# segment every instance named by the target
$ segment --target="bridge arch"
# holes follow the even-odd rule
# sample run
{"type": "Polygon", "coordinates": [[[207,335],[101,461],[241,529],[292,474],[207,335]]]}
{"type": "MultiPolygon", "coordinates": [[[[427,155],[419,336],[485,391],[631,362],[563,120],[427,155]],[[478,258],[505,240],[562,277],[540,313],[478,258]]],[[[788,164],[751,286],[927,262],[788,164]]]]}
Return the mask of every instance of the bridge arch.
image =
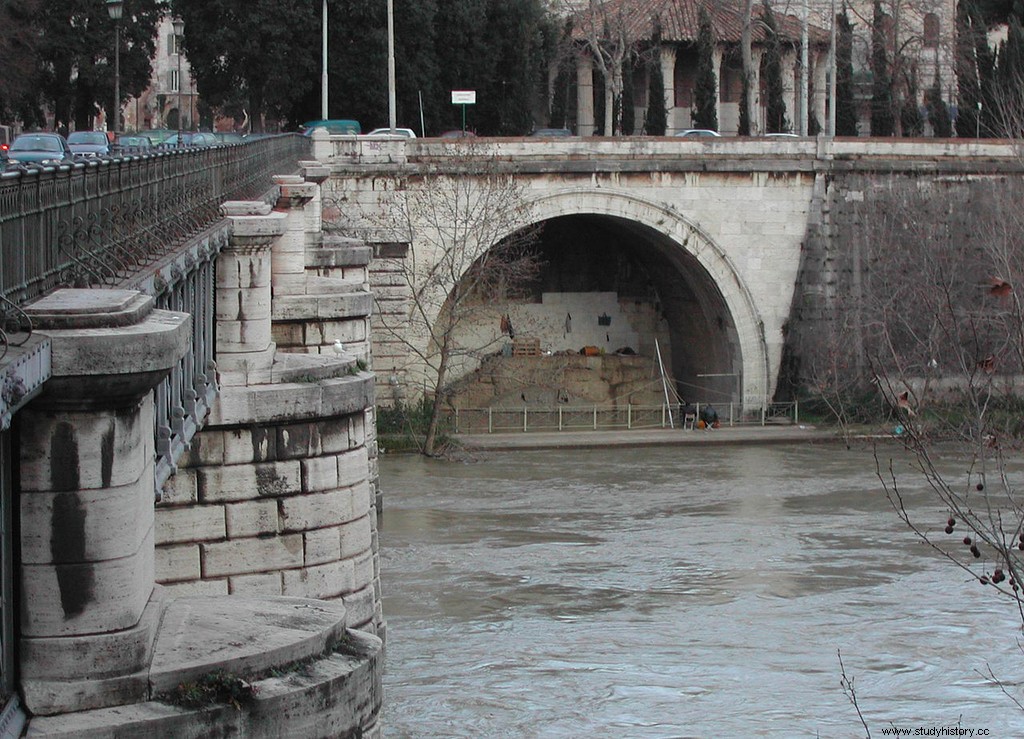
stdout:
{"type": "Polygon", "coordinates": [[[680,394],[689,401],[742,402],[746,409],[759,408],[771,391],[770,360],[764,336],[764,326],[753,294],[726,253],[697,223],[673,207],[609,188],[595,187],[584,189],[576,187],[550,191],[532,197],[528,191],[532,223],[555,223],[573,219],[597,219],[600,227],[615,230],[643,255],[660,293],[671,336],[671,374],[676,378],[680,394]]]}

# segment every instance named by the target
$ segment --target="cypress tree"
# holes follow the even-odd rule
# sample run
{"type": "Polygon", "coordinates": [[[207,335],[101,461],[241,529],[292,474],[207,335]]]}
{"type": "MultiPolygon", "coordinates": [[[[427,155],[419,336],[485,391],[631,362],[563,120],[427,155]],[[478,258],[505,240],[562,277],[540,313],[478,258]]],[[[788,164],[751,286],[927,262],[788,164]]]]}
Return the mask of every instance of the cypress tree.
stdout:
{"type": "Polygon", "coordinates": [[[986,137],[996,136],[999,128],[998,113],[998,86],[995,55],[988,43],[987,26],[980,7],[975,4],[970,8],[972,27],[974,28],[975,56],[980,87],[980,99],[983,104],[981,112],[981,136],[986,137]]]}
{"type": "Polygon", "coordinates": [[[940,79],[938,74],[936,73],[932,86],[926,93],[926,104],[929,121],[931,125],[934,137],[941,138],[948,138],[952,136],[952,124],[948,106],[942,97],[940,79]]]}
{"type": "Polygon", "coordinates": [[[661,27],[659,19],[655,19],[652,33],[650,57],[648,64],[648,97],[644,123],[644,132],[649,135],[660,136],[665,135],[667,128],[667,112],[665,94],[664,78],[661,63],[661,27]]]}
{"type": "Polygon", "coordinates": [[[960,0],[957,6],[956,28],[957,36],[955,68],[958,88],[958,110],[955,124],[957,136],[963,138],[972,138],[978,136],[978,108],[981,98],[975,54],[974,29],[968,0],[960,0]]]}
{"type": "Polygon", "coordinates": [[[788,132],[790,127],[786,114],[781,58],[782,54],[782,47],[773,13],[766,0],[763,6],[763,20],[767,30],[764,55],[762,60],[763,72],[766,78],[766,110],[765,133],[788,132]]]}
{"type": "Polygon", "coordinates": [[[695,105],[692,117],[693,127],[718,131],[717,104],[717,81],[714,69],[714,59],[715,39],[711,21],[706,9],[702,6],[700,12],[697,46],[698,50],[698,64],[695,85],[695,105]]]}
{"type": "Polygon", "coordinates": [[[917,102],[918,92],[917,73],[916,68],[912,68],[910,72],[905,96],[900,106],[901,133],[903,137],[922,137],[924,130],[924,120],[917,102]]]}
{"type": "Polygon", "coordinates": [[[836,80],[836,135],[845,136],[855,136],[859,134],[857,113],[854,92],[852,56],[852,45],[853,31],[845,4],[842,10],[836,17],[837,33],[836,63],[837,67],[836,80]]]}
{"type": "Polygon", "coordinates": [[[885,22],[888,17],[883,11],[879,0],[874,0],[874,7],[871,39],[872,43],[871,64],[872,78],[871,135],[877,137],[893,136],[895,125],[893,110],[892,81],[890,71],[885,22]]]}
{"type": "Polygon", "coordinates": [[[741,92],[740,103],[738,129],[737,136],[749,136],[751,133],[751,128],[748,110],[748,97],[749,93],[748,86],[744,80],[741,92]]]}
{"type": "Polygon", "coordinates": [[[621,131],[622,135],[631,135],[635,132],[636,118],[634,87],[634,76],[635,66],[631,57],[624,62],[622,100],[621,123],[621,131]]]}
{"type": "Polygon", "coordinates": [[[1016,16],[1011,16],[1009,26],[1007,39],[1000,47],[997,70],[998,98],[997,102],[998,106],[999,119],[1002,124],[1002,135],[1018,139],[1024,131],[1024,29],[1016,16]]]}

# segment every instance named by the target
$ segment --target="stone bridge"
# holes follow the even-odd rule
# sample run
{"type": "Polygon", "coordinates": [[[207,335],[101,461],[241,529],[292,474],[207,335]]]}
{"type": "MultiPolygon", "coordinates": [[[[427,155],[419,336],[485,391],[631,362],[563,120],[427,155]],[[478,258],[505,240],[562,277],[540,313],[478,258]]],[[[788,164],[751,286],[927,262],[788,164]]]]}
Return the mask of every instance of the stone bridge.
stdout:
{"type": "MultiPolygon", "coordinates": [[[[758,409],[771,400],[777,386],[787,326],[796,299],[823,291],[830,277],[810,262],[826,263],[829,250],[842,248],[832,214],[839,205],[861,199],[865,181],[879,186],[895,177],[909,183],[941,178],[960,180],[1020,171],[1020,151],[1008,142],[775,138],[476,139],[469,143],[320,136],[317,132],[314,157],[330,166],[331,178],[325,185],[325,218],[336,230],[371,241],[378,256],[395,256],[431,224],[414,222],[408,229],[381,230],[381,215],[396,195],[432,186],[436,173],[486,180],[488,171],[512,172],[523,186],[531,224],[545,224],[541,238],[548,263],[557,263],[562,275],[530,300],[489,307],[474,330],[482,345],[501,340],[495,312],[505,313],[554,352],[594,344],[612,351],[622,345],[653,356],[655,338],[680,395],[693,400],[742,403],[745,410],[758,409]],[[641,271],[646,288],[584,281],[560,291],[549,286],[593,269],[592,260],[614,260],[622,268],[641,271]],[[567,315],[574,319],[572,336],[567,336],[567,315]]],[[[378,375],[419,387],[424,371],[402,346],[377,332],[373,353],[378,375]]],[[[408,296],[384,259],[370,275],[381,318],[406,312],[408,296]]],[[[436,260],[421,252],[415,263],[421,278],[432,270],[436,260]]],[[[426,347],[425,335],[405,337],[426,347]]]]}

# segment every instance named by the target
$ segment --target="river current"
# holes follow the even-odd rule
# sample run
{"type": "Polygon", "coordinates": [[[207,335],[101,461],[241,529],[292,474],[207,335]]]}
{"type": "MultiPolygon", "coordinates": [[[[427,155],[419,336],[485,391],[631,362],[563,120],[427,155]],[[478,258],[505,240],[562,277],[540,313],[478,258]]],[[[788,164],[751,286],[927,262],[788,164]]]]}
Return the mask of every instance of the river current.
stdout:
{"type": "MultiPolygon", "coordinates": [[[[919,542],[895,515],[878,481],[872,450],[829,445],[793,446],[700,446],[489,453],[464,462],[440,462],[412,456],[384,456],[381,461],[384,508],[380,531],[385,616],[387,620],[384,737],[865,737],[864,727],[840,686],[842,659],[873,738],[897,728],[922,737],[934,729],[986,730],[991,737],[1024,737],[1024,714],[987,675],[990,669],[1016,699],[1024,701],[1020,619],[1013,607],[919,542]]],[[[927,495],[909,460],[894,448],[883,452],[905,479],[909,507],[936,532],[944,526],[948,514],[927,495]]]]}

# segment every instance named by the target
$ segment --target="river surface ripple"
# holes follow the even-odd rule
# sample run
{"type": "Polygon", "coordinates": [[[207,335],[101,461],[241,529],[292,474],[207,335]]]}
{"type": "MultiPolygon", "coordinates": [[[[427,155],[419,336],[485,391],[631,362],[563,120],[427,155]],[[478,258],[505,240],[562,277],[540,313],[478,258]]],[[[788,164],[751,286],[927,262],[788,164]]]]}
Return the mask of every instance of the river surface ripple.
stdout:
{"type": "MultiPolygon", "coordinates": [[[[983,674],[991,668],[1019,700],[1024,676],[1019,617],[1011,606],[921,545],[895,516],[877,479],[872,452],[827,445],[535,451],[485,455],[468,462],[438,462],[407,455],[381,458],[384,507],[380,535],[385,616],[388,622],[383,723],[385,737],[864,737],[864,730],[840,686],[839,649],[874,738],[891,728],[954,727],[988,730],[993,737],[1024,737],[1024,714],[983,674]]],[[[896,469],[907,474],[909,506],[939,530],[947,514],[926,495],[907,458],[897,458],[896,469]]]]}

